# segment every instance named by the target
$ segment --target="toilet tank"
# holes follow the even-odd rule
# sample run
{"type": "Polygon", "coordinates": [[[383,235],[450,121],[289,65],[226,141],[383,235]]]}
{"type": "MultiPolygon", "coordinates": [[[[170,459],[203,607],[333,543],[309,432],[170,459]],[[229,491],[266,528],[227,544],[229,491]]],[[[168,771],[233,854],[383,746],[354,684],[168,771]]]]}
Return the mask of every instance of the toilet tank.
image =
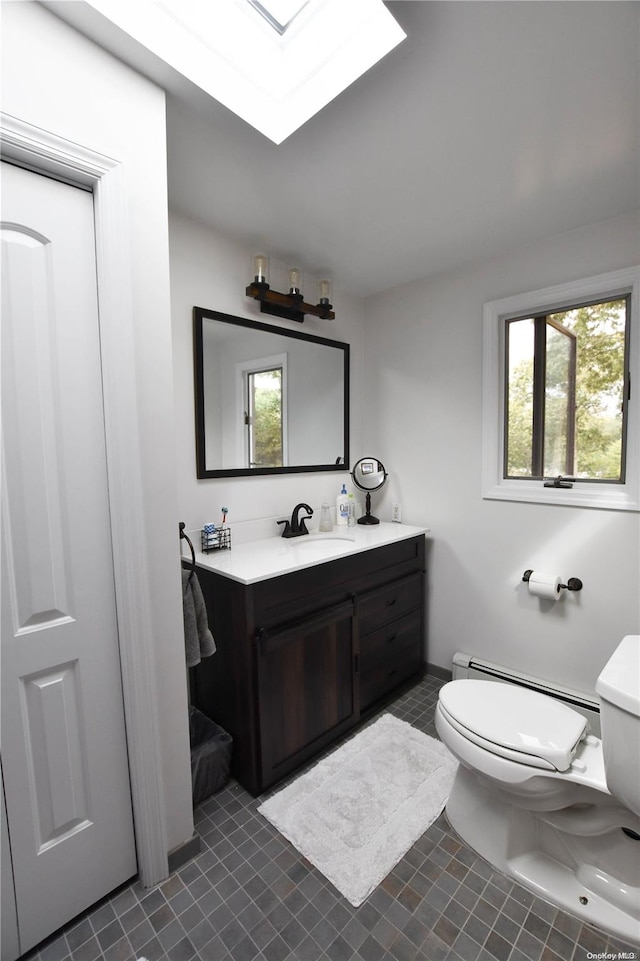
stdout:
{"type": "Polygon", "coordinates": [[[601,715],[602,737],[607,785],[612,795],[640,817],[640,635],[627,635],[620,643],[603,669],[596,683],[596,689],[601,701],[601,715]]]}

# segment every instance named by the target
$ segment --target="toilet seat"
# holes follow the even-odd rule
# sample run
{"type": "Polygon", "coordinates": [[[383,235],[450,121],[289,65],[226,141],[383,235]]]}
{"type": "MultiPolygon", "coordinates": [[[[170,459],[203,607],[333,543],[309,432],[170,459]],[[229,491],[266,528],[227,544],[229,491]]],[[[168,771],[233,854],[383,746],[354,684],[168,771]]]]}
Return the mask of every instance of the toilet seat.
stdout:
{"type": "Polygon", "coordinates": [[[600,693],[604,741],[590,734],[582,715],[552,698],[520,686],[461,678],[441,687],[434,717],[437,734],[460,763],[446,806],[448,822],[469,847],[510,878],[591,925],[598,925],[616,937],[636,942],[640,923],[640,865],[635,837],[640,830],[640,803],[637,788],[640,705],[640,636],[620,645],[605,668],[600,693]],[[617,786],[610,778],[612,766],[619,778],[617,786]]]}
{"type": "Polygon", "coordinates": [[[569,770],[579,744],[587,733],[587,722],[584,717],[552,698],[527,689],[497,682],[462,679],[444,684],[439,693],[439,705],[446,720],[461,735],[494,755],[534,768],[560,772],[569,770]]]}

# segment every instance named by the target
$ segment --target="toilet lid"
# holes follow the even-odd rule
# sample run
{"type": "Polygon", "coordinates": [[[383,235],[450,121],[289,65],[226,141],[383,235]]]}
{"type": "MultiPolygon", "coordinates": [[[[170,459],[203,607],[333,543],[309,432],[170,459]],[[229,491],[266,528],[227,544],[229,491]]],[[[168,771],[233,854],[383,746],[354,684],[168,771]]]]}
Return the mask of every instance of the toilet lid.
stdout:
{"type": "Polygon", "coordinates": [[[563,771],[570,767],[577,745],[586,733],[587,722],[584,717],[553,698],[515,685],[469,679],[460,679],[446,684],[440,690],[439,699],[449,717],[469,732],[470,739],[481,739],[486,748],[515,759],[522,755],[522,762],[526,764],[528,758],[537,759],[544,764],[533,764],[563,771]]]}

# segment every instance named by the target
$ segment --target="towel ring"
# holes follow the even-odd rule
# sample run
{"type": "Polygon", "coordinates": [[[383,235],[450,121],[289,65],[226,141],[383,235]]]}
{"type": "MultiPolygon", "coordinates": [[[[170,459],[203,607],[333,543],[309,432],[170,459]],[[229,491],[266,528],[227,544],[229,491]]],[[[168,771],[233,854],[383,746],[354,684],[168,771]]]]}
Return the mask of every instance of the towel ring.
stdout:
{"type": "Polygon", "coordinates": [[[191,554],[191,564],[189,576],[189,583],[195,571],[196,563],[195,549],[192,542],[185,532],[185,522],[179,522],[179,538],[185,540],[189,546],[191,554]]]}

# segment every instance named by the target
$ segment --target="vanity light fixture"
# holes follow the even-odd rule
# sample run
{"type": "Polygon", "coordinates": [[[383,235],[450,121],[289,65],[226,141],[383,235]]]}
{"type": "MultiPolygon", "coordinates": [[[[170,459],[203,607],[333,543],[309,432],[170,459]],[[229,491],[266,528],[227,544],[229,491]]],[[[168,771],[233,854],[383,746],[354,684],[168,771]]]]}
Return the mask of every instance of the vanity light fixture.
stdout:
{"type": "Polygon", "coordinates": [[[315,305],[305,302],[300,288],[301,282],[301,270],[296,267],[291,267],[288,272],[289,282],[289,293],[281,293],[271,289],[267,281],[267,257],[263,254],[259,254],[254,257],[254,281],[246,289],[246,295],[260,302],[261,312],[302,323],[306,314],[333,321],[335,317],[330,301],[331,293],[331,282],[325,279],[320,281],[318,287],[318,303],[315,305]]]}

